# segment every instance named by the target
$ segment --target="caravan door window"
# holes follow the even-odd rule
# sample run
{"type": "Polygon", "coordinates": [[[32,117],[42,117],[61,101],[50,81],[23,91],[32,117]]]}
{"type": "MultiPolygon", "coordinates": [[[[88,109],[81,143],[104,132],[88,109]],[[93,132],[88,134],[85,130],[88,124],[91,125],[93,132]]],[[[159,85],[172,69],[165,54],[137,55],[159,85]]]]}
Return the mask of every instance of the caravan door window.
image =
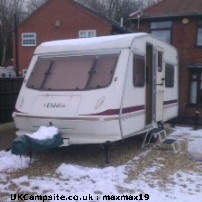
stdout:
{"type": "Polygon", "coordinates": [[[135,87],[143,87],[145,84],[145,58],[142,56],[134,55],[133,62],[133,83],[135,87]]]}
{"type": "Polygon", "coordinates": [[[39,58],[29,78],[27,83],[27,87],[29,88],[48,91],[69,90],[85,90],[101,88],[107,87],[111,83],[115,68],[118,60],[119,54],[95,55],[76,56],[62,57],[47,57],[39,58]]]}

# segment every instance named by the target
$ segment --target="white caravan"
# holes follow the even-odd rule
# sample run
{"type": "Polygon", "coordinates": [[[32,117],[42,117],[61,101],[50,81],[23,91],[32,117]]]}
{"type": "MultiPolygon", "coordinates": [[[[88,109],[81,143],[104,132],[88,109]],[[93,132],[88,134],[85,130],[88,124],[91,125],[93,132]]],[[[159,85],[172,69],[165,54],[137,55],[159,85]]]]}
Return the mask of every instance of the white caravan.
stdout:
{"type": "Polygon", "coordinates": [[[92,38],[66,40],[46,42],[37,47],[28,70],[18,97],[13,118],[19,135],[36,131],[41,126],[47,126],[52,125],[58,128],[66,145],[75,144],[90,144],[112,142],[143,133],[157,127],[159,123],[172,119],[178,115],[178,55],[175,48],[146,33],[136,33],[92,38]]]}

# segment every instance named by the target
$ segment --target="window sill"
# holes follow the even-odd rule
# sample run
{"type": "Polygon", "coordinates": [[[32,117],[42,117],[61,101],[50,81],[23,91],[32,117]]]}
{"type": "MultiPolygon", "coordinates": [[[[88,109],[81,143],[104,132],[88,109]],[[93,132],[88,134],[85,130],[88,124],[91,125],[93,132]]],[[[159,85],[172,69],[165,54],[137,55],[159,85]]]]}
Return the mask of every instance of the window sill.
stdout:
{"type": "Polygon", "coordinates": [[[22,44],[22,47],[36,47],[36,45],[28,45],[22,44]]]}

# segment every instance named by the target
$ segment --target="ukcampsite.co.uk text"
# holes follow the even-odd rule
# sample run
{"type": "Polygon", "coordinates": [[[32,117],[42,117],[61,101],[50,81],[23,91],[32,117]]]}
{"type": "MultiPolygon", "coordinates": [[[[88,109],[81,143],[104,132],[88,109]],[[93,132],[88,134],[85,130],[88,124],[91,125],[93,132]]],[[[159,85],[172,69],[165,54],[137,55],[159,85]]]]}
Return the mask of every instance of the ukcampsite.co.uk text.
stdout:
{"type": "Polygon", "coordinates": [[[132,201],[145,201],[149,200],[149,196],[148,194],[130,195],[111,195],[97,196],[93,196],[89,194],[85,196],[81,196],[83,197],[77,195],[67,196],[57,194],[49,195],[33,195],[26,193],[28,194],[11,194],[11,201],[21,200],[25,200],[34,201],[39,200],[44,202],[48,200],[68,201],[77,201],[81,200],[86,201],[93,201],[97,200],[108,201],[114,200],[121,201],[125,200],[132,201]]]}

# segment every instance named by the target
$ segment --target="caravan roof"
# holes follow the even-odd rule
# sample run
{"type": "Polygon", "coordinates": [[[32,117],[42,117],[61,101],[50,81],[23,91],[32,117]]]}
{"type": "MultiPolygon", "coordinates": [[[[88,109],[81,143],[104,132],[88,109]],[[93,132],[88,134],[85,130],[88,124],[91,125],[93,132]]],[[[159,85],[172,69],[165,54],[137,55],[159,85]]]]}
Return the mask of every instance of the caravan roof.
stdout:
{"type": "Polygon", "coordinates": [[[61,40],[46,42],[43,43],[35,49],[35,54],[41,54],[58,52],[75,51],[89,50],[104,49],[110,49],[108,48],[119,49],[128,48],[136,38],[147,36],[149,34],[143,33],[133,33],[135,34],[130,34],[114,35],[98,37],[90,38],[75,39],[61,40]]]}

